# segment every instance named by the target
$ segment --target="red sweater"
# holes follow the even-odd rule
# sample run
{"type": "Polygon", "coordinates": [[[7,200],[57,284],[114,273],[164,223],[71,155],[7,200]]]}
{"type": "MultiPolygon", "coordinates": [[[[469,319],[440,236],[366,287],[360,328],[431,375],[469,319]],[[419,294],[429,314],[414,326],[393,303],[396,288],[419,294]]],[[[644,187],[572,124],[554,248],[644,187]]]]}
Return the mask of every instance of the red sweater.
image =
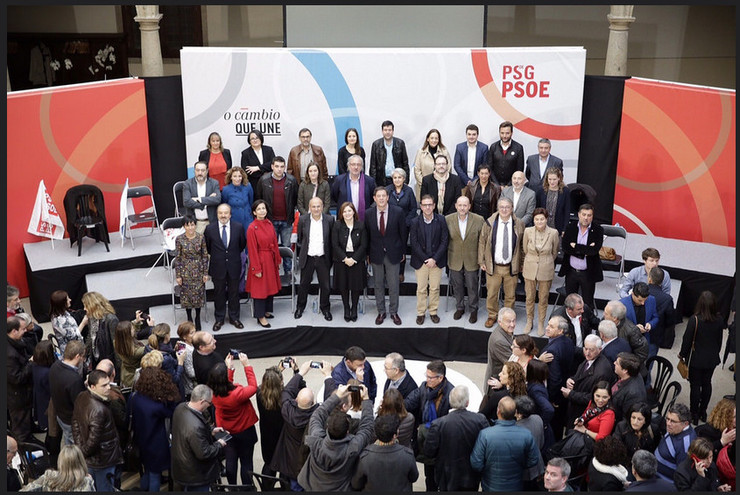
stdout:
{"type": "MultiPolygon", "coordinates": [[[[596,442],[612,434],[615,422],[615,412],[611,409],[607,409],[594,418],[593,418],[585,425],[587,429],[597,434],[596,442]]],[[[590,401],[586,409],[587,410],[593,406],[592,402],[590,401]]]]}
{"type": "MultiPolygon", "coordinates": [[[[216,425],[223,428],[232,434],[240,433],[257,423],[258,417],[252,404],[250,398],[256,394],[258,387],[256,377],[252,366],[245,366],[244,369],[247,380],[247,386],[243,386],[239,384],[235,384],[236,388],[231,391],[226,397],[213,396],[213,402],[216,412],[216,425]]],[[[229,380],[233,383],[234,375],[234,370],[229,370],[228,373],[229,380]]]]}

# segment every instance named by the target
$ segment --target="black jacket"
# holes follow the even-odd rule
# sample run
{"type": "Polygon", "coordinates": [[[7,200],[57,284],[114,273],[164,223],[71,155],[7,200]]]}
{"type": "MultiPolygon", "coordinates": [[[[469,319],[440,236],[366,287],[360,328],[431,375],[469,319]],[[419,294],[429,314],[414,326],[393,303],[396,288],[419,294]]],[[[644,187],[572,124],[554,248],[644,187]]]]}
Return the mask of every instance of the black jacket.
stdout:
{"type": "Polygon", "coordinates": [[[77,371],[66,364],[59,360],[53,363],[50,370],[49,378],[51,393],[51,398],[57,417],[67,425],[71,424],[74,406],[75,401],[79,393],[85,391],[85,386],[82,377],[77,371]]]}
{"type": "Polygon", "coordinates": [[[601,380],[605,380],[612,384],[617,380],[613,370],[613,365],[606,356],[600,353],[594,360],[591,366],[586,370],[587,361],[584,360],[578,367],[575,374],[572,377],[575,383],[568,397],[568,419],[566,424],[569,426],[573,424],[573,421],[583,413],[592,397],[592,389],[595,384],[601,380]]]}
{"type": "Polygon", "coordinates": [[[720,315],[716,315],[715,320],[710,322],[699,318],[697,328],[697,318],[693,315],[688,320],[684,334],[680,351],[678,355],[688,359],[690,354],[689,366],[698,369],[714,369],[720,362],[720,350],[722,346],[723,331],[726,325],[724,320],[720,315]],[[691,350],[692,342],[694,338],[694,333],[696,334],[693,353],[691,350]]]}
{"type": "Polygon", "coordinates": [[[209,484],[216,480],[220,472],[219,457],[222,451],[221,445],[215,441],[210,425],[202,414],[190,408],[187,402],[182,402],[176,408],[172,419],[171,472],[173,479],[183,486],[193,486],[209,484]]]}
{"type": "MultiPolygon", "coordinates": [[[[404,379],[401,383],[398,389],[404,399],[409,396],[412,391],[418,388],[417,384],[409,372],[407,371],[404,379]]],[[[388,378],[385,383],[383,392],[387,391],[391,382],[388,378]]]]}
{"type": "Polygon", "coordinates": [[[28,360],[31,356],[23,340],[17,341],[7,336],[7,377],[8,393],[7,391],[8,408],[13,409],[31,408],[33,393],[33,380],[32,363],[28,360]]]}
{"type": "Polygon", "coordinates": [[[489,149],[487,159],[492,171],[491,179],[496,185],[505,186],[511,185],[511,177],[515,171],[524,171],[524,165],[525,159],[523,146],[512,139],[509,147],[505,155],[499,140],[492,144],[489,149]]]}
{"type": "MultiPolygon", "coordinates": [[[[298,183],[292,175],[285,173],[285,195],[287,219],[288,224],[292,225],[297,202],[298,187],[298,183]]],[[[257,188],[255,192],[255,199],[262,199],[268,204],[269,219],[273,221],[272,212],[274,211],[273,202],[273,192],[272,173],[265,173],[259,180],[257,188]]]]}
{"type": "Polygon", "coordinates": [[[75,401],[72,423],[72,431],[75,444],[79,446],[87,462],[88,467],[96,469],[111,467],[123,462],[123,456],[113,414],[108,403],[87,389],[78,395],[75,401]]]}
{"type": "MultiPolygon", "coordinates": [[[[312,224],[311,212],[309,212],[299,218],[297,231],[298,241],[297,250],[298,248],[298,268],[302,270],[305,266],[308,253],[310,234],[310,228],[312,224]]],[[[334,217],[328,214],[322,214],[322,232],[324,252],[323,258],[326,260],[327,266],[331,266],[332,262],[332,246],[331,237],[334,221],[334,217]]]]}
{"type": "Polygon", "coordinates": [[[705,477],[700,477],[694,466],[694,460],[690,457],[688,457],[681,462],[677,466],[673,476],[675,486],[678,491],[707,492],[716,491],[721,484],[717,467],[714,460],[705,471],[705,477]]]}
{"type": "Polygon", "coordinates": [[[615,419],[619,419],[624,418],[624,415],[631,405],[637,402],[646,402],[646,391],[643,379],[639,376],[627,378],[613,395],[611,400],[615,415],[615,419]]]}
{"type": "Polygon", "coordinates": [[[655,297],[656,303],[656,311],[659,316],[659,323],[651,328],[650,333],[651,343],[661,346],[664,333],[668,327],[674,329],[676,322],[676,314],[674,302],[672,297],[664,292],[660,285],[649,284],[649,294],[655,297]]]}
{"type": "MultiPolygon", "coordinates": [[[[388,185],[385,180],[386,176],[385,172],[386,154],[386,149],[384,143],[384,138],[380,138],[372,143],[371,149],[370,162],[368,173],[375,181],[378,186],[384,186],[388,185]]],[[[406,183],[408,183],[409,171],[408,158],[404,141],[393,136],[392,154],[395,168],[402,168],[406,173],[406,183]]]]}
{"type": "Polygon", "coordinates": [[[586,246],[577,243],[579,228],[579,222],[568,223],[564,230],[561,245],[563,252],[563,259],[559,273],[560,276],[565,276],[571,271],[570,260],[571,256],[586,260],[587,272],[590,279],[595,283],[603,280],[603,271],[601,261],[599,255],[599,250],[603,244],[603,228],[593,220],[589,229],[586,246]],[[571,247],[570,243],[575,243],[575,247],[571,247]]]}
{"type": "Polygon", "coordinates": [[[221,230],[222,226],[220,222],[210,223],[205,230],[204,235],[208,252],[210,256],[209,273],[214,279],[239,279],[242,267],[241,262],[241,254],[247,246],[244,226],[232,219],[229,224],[230,235],[228,246],[224,246],[221,236],[221,230]]]}
{"type": "MultiPolygon", "coordinates": [[[[462,195],[462,189],[459,180],[456,180],[456,177],[450,174],[445,186],[443,210],[442,215],[447,215],[456,212],[455,205],[456,199],[462,195]]],[[[434,201],[434,213],[438,212],[437,206],[438,200],[438,183],[433,174],[429,174],[423,178],[420,190],[420,198],[426,194],[431,195],[434,201]]],[[[491,210],[495,211],[495,205],[492,205],[491,210]]]]}

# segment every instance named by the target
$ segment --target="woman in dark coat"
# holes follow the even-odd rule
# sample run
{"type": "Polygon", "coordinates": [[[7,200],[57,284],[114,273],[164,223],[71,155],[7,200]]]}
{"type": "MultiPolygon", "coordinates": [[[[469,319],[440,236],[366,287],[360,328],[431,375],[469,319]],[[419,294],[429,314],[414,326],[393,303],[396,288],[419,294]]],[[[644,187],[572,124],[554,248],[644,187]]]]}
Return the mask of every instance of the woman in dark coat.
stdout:
{"type": "Polygon", "coordinates": [[[131,416],[133,437],[139,448],[141,461],[145,470],[141,478],[141,490],[159,492],[161,484],[161,475],[163,471],[170,469],[170,445],[165,420],[172,417],[175,407],[180,399],[180,392],[168,373],[157,367],[144,367],[141,371],[129,401],[131,416]]]}
{"type": "Polygon", "coordinates": [[[651,409],[645,402],[638,402],[632,404],[628,409],[624,419],[618,422],[614,430],[613,435],[621,440],[627,449],[627,453],[630,458],[638,450],[646,450],[653,453],[661,438],[661,436],[658,425],[651,422],[651,409]]]}
{"type": "Polygon", "coordinates": [[[547,449],[554,444],[555,440],[554,433],[551,427],[551,422],[554,415],[554,407],[550,401],[547,389],[545,383],[549,373],[548,365],[537,359],[532,359],[527,366],[526,374],[527,386],[527,394],[536,404],[535,413],[539,415],[543,422],[545,442],[542,451],[547,453],[547,449]]]}
{"type": "Polygon", "coordinates": [[[675,486],[678,491],[706,492],[713,491],[730,491],[730,485],[721,483],[717,466],[714,460],[712,443],[707,439],[702,437],[698,437],[692,441],[688,449],[688,455],[676,468],[673,478],[675,486]]]}
{"type": "Polygon", "coordinates": [[[629,462],[624,444],[617,438],[613,436],[608,436],[594,443],[593,452],[594,456],[588,468],[588,491],[623,491],[629,474],[623,464],[629,462]]]}
{"type": "Polygon", "coordinates": [[[241,166],[245,171],[254,192],[257,190],[257,185],[261,176],[265,173],[271,173],[271,166],[272,160],[275,156],[273,148],[264,144],[264,136],[259,130],[254,130],[249,132],[248,136],[249,146],[241,152],[241,166]]]}
{"type": "Polygon", "coordinates": [[[246,291],[250,293],[254,303],[254,315],[261,327],[270,328],[267,318],[271,318],[273,309],[273,297],[281,290],[281,283],[279,275],[279,266],[282,260],[279,251],[275,230],[272,223],[267,217],[267,203],[263,200],[258,200],[253,203],[252,210],[254,220],[247,230],[247,248],[250,255],[246,286],[246,291]]]}
{"type": "Polygon", "coordinates": [[[536,192],[537,207],[541,207],[546,209],[548,213],[548,226],[557,229],[560,235],[562,235],[568,223],[570,215],[570,192],[567,186],[564,184],[562,171],[556,167],[551,167],[547,169],[543,179],[543,187],[536,192]]]}
{"type": "Polygon", "coordinates": [[[47,412],[50,400],[50,391],[49,374],[51,365],[56,361],[56,357],[54,353],[53,343],[49,340],[43,340],[36,345],[33,355],[33,365],[32,369],[33,379],[33,416],[36,423],[39,427],[45,431],[49,427],[47,412]]]}
{"type": "MultiPolygon", "coordinates": [[[[386,189],[388,193],[388,203],[399,207],[404,211],[407,230],[410,232],[409,228],[412,220],[418,215],[417,208],[417,200],[414,194],[414,190],[405,183],[407,175],[405,170],[401,168],[395,168],[391,175],[392,184],[387,185],[386,189]]],[[[406,263],[406,257],[405,255],[399,267],[400,281],[404,282],[404,274],[406,263]]],[[[402,242],[406,245],[407,239],[402,242]]]]}
{"type": "Polygon", "coordinates": [[[712,394],[712,376],[715,368],[720,362],[720,351],[725,323],[718,311],[716,297],[711,291],[703,291],[700,295],[695,308],[694,314],[687,323],[678,357],[687,361],[689,366],[690,398],[690,406],[693,424],[698,424],[699,419],[707,421],[707,410],[712,394]]]}
{"type": "Polygon", "coordinates": [[[116,363],[115,354],[113,347],[116,326],[118,325],[119,319],[108,299],[98,292],[87,292],[82,297],[82,303],[88,318],[88,333],[86,339],[87,357],[90,358],[91,368],[93,370],[102,359],[109,359],[116,364],[116,372],[120,371],[120,364],[116,363]]]}
{"type": "Polygon", "coordinates": [[[341,293],[344,309],[344,321],[357,321],[358,302],[366,284],[366,275],[365,260],[368,243],[368,236],[363,222],[359,221],[357,212],[352,202],[343,202],[338,211],[338,218],[333,227],[332,238],[332,254],[334,261],[334,289],[341,293]]]}
{"type": "Polygon", "coordinates": [[[489,379],[490,390],[483,398],[478,412],[482,414],[490,421],[497,419],[497,409],[499,401],[504,397],[508,396],[515,399],[517,396],[527,395],[527,389],[524,371],[522,367],[516,362],[507,360],[504,364],[497,380],[493,378],[489,379]]]}
{"type": "Polygon", "coordinates": [[[275,477],[276,473],[270,466],[284,422],[281,412],[281,395],[284,387],[282,373],[276,366],[265,369],[261,383],[256,394],[256,399],[259,416],[260,445],[264,465],[261,473],[275,477]]]}
{"type": "Polygon", "coordinates": [[[350,156],[356,154],[363,158],[363,162],[365,159],[365,151],[360,145],[359,136],[358,131],[354,128],[348,128],[345,133],[345,141],[346,145],[342,147],[338,150],[338,164],[337,175],[347,173],[347,164],[350,156]]]}
{"type": "Polygon", "coordinates": [[[198,161],[208,164],[208,177],[216,179],[219,185],[224,184],[226,172],[233,166],[230,150],[223,147],[221,136],[216,131],[209,134],[207,145],[207,149],[203,150],[199,153],[198,161]]]}

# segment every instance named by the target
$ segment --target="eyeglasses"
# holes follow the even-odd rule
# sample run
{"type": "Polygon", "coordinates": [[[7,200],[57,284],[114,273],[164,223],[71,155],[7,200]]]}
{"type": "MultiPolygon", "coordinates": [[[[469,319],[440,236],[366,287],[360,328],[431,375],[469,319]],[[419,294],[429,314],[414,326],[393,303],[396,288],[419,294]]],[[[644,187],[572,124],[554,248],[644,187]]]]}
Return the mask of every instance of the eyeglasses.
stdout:
{"type": "Polygon", "coordinates": [[[386,371],[390,371],[391,370],[396,369],[396,367],[390,367],[384,366],[384,368],[386,371]]]}
{"type": "Polygon", "coordinates": [[[426,375],[427,380],[434,380],[442,378],[443,375],[435,375],[429,376],[431,375],[426,375]]]}
{"type": "Polygon", "coordinates": [[[676,420],[666,417],[665,421],[667,422],[665,423],[682,423],[682,421],[680,419],[676,420]]]}

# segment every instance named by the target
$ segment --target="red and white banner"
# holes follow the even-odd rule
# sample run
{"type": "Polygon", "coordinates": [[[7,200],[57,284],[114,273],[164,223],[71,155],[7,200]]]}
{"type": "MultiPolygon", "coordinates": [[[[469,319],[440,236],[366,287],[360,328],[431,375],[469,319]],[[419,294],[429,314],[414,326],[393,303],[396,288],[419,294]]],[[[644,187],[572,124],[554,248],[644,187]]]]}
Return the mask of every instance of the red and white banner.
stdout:
{"type": "Polygon", "coordinates": [[[28,232],[35,235],[52,239],[63,239],[65,229],[59,214],[46,190],[43,180],[40,180],[39,186],[31,217],[28,228],[28,232]]]}

